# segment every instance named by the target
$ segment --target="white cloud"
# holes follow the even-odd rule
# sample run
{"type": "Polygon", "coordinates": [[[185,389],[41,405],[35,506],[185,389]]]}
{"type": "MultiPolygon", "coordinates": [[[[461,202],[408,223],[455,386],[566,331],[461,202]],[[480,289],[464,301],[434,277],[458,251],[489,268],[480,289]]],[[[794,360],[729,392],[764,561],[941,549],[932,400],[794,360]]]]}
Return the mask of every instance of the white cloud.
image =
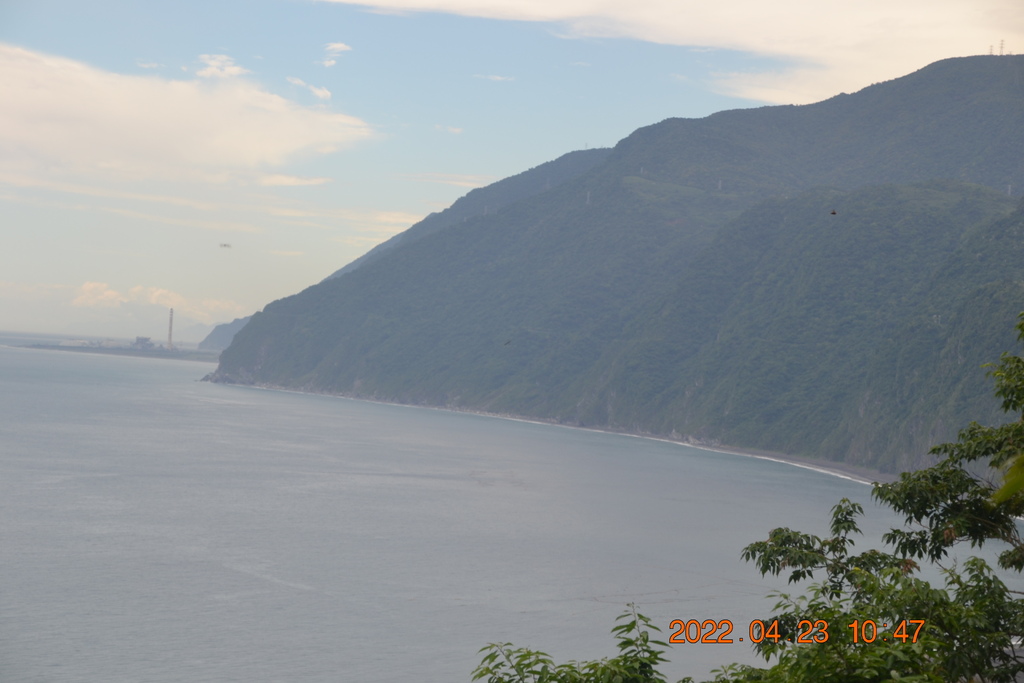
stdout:
{"type": "Polygon", "coordinates": [[[192,300],[178,293],[165,288],[139,285],[131,287],[125,292],[121,292],[111,287],[108,283],[89,281],[77,288],[75,298],[70,301],[71,305],[80,308],[118,308],[126,304],[160,307],[164,309],[174,308],[176,313],[201,322],[208,323],[212,322],[225,312],[235,312],[243,310],[238,304],[232,301],[212,299],[192,300]]]}
{"type": "Polygon", "coordinates": [[[218,320],[226,312],[236,313],[245,310],[233,301],[214,299],[193,300],[173,291],[159,287],[138,285],[128,289],[127,298],[129,302],[158,307],[163,309],[174,308],[177,319],[179,315],[208,324],[218,320]]]}
{"type": "Polygon", "coordinates": [[[409,226],[421,220],[424,216],[398,211],[380,211],[368,213],[362,216],[362,220],[367,224],[374,226],[374,229],[380,231],[386,231],[391,229],[395,226],[409,226]]]}
{"type": "Polygon", "coordinates": [[[327,100],[331,99],[331,92],[325,87],[321,87],[309,86],[310,92],[319,99],[323,100],[327,100]]]}
{"type": "Polygon", "coordinates": [[[389,236],[422,220],[425,216],[401,211],[368,211],[346,210],[333,210],[313,213],[309,214],[334,221],[343,220],[362,231],[380,235],[389,236]]]}
{"type": "Polygon", "coordinates": [[[478,74],[473,77],[499,82],[510,81],[516,80],[513,77],[502,76],[496,75],[482,75],[478,74]]]}
{"type": "MultiPolygon", "coordinates": [[[[210,182],[250,176],[258,169],[279,166],[304,155],[331,153],[371,136],[371,128],[359,119],[319,108],[307,108],[267,91],[247,79],[171,80],[150,76],[132,76],[110,73],[78,62],[0,43],[0,172],[58,180],[55,176],[73,176],[94,185],[102,178],[136,181],[151,178],[210,182]]],[[[230,71],[231,65],[221,62],[215,69],[230,71]]]]}
{"type": "Polygon", "coordinates": [[[328,100],[331,98],[331,93],[326,87],[316,87],[309,84],[298,78],[289,76],[285,79],[290,83],[294,85],[307,88],[311,93],[319,99],[328,100]]]}
{"type": "Polygon", "coordinates": [[[203,210],[212,210],[216,206],[208,202],[182,197],[131,192],[115,189],[55,181],[50,179],[23,175],[0,173],[0,182],[18,187],[43,189],[64,193],[95,197],[167,204],[203,210]]]}
{"type": "Polygon", "coordinates": [[[339,42],[332,42],[334,43],[329,43],[324,46],[326,57],[321,61],[317,63],[325,67],[329,67],[334,66],[337,62],[337,60],[333,58],[344,52],[351,51],[352,49],[349,45],[339,42]]]}
{"type": "Polygon", "coordinates": [[[412,180],[422,182],[438,183],[462,187],[473,188],[482,187],[497,180],[492,176],[461,174],[427,173],[423,173],[409,176],[405,176],[412,180]]]}
{"type": "Polygon", "coordinates": [[[390,11],[428,11],[504,20],[553,22],[565,25],[569,36],[628,38],[673,45],[735,50],[778,59],[788,66],[775,72],[722,74],[719,78],[720,90],[740,96],[774,102],[809,102],[906,74],[936,60],[955,56],[987,53],[988,47],[1004,37],[1010,50],[1024,46],[1024,4],[1017,0],[861,0],[857,2],[808,0],[736,0],[714,3],[691,0],[634,0],[628,3],[603,0],[326,0],[390,11]]]}
{"type": "Polygon", "coordinates": [[[174,308],[183,309],[187,306],[187,301],[184,296],[166,289],[152,286],[147,287],[139,285],[131,288],[129,291],[129,300],[156,305],[166,308],[174,308]]]}
{"type": "Polygon", "coordinates": [[[70,303],[77,307],[97,307],[101,308],[116,307],[130,300],[111,288],[107,283],[93,282],[85,282],[78,290],[78,296],[70,303]]]}
{"type": "Polygon", "coordinates": [[[304,186],[319,185],[331,182],[332,178],[322,177],[303,177],[280,174],[275,174],[271,175],[266,175],[260,178],[259,183],[262,186],[304,186]]]}
{"type": "Polygon", "coordinates": [[[208,66],[196,72],[198,76],[206,78],[228,78],[243,75],[251,72],[244,68],[235,64],[233,58],[226,55],[218,54],[209,55],[205,54],[199,56],[199,60],[208,66]]]}
{"type": "Polygon", "coordinates": [[[141,68],[150,69],[154,69],[163,67],[164,65],[159,63],[153,62],[147,62],[137,61],[136,64],[141,68]]]}
{"type": "Polygon", "coordinates": [[[435,130],[447,132],[453,134],[460,134],[463,132],[463,128],[459,127],[449,126],[444,126],[437,124],[439,125],[435,125],[435,130]]]}
{"type": "Polygon", "coordinates": [[[137,220],[170,225],[187,227],[220,232],[260,233],[261,229],[252,223],[234,220],[217,220],[201,219],[173,216],[162,213],[154,213],[119,207],[105,206],[96,208],[97,210],[137,220]]]}

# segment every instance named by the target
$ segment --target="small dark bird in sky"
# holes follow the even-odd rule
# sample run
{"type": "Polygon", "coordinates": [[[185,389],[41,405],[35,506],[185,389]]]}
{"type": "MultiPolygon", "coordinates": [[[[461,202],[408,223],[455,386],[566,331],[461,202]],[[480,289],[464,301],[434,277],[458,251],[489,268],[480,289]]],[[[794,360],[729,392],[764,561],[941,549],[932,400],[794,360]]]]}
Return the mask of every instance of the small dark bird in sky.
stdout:
{"type": "Polygon", "coordinates": [[[831,212],[831,215],[837,215],[837,211],[833,209],[831,212]]]}
{"type": "Polygon", "coordinates": [[[232,245],[228,243],[221,243],[219,244],[220,248],[231,248],[232,245]]]}
{"type": "Polygon", "coordinates": [[[507,340],[504,344],[505,346],[510,345],[511,341],[512,340],[507,340]]]}

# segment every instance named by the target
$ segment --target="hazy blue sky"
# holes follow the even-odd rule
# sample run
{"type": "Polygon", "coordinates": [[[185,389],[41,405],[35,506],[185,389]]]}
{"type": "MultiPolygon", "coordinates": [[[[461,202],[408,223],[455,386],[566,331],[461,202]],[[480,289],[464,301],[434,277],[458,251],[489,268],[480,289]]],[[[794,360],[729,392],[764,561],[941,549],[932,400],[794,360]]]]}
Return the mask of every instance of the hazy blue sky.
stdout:
{"type": "Polygon", "coordinates": [[[0,0],[0,330],[159,337],[166,334],[167,307],[175,307],[176,329],[231,320],[314,283],[375,245],[470,190],[580,148],[612,145],[635,129],[671,117],[702,117],[719,110],[775,103],[808,103],[902,75],[944,57],[1024,48],[1024,4],[1017,0],[721,0],[382,0],[360,4],[309,0],[91,0],[0,0]]]}

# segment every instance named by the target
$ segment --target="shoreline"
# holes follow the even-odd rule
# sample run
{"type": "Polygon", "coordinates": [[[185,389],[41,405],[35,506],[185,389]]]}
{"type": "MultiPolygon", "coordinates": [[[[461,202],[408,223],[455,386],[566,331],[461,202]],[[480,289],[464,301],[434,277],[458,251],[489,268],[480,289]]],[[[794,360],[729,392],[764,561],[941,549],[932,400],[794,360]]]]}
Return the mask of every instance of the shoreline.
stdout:
{"type": "Polygon", "coordinates": [[[875,483],[890,483],[898,480],[899,474],[884,473],[873,470],[825,460],[814,459],[782,454],[740,449],[732,449],[697,446],[692,446],[706,450],[759,459],[772,461],[814,471],[871,486],[875,483]]]}
{"type": "MultiPolygon", "coordinates": [[[[472,414],[516,421],[547,425],[656,441],[711,452],[770,461],[805,469],[870,486],[874,483],[888,483],[898,479],[899,474],[889,474],[836,462],[774,452],[743,448],[726,445],[710,445],[678,440],[660,436],[565,424],[556,422],[469,410],[457,410],[441,408],[432,408],[451,412],[472,414]]],[[[408,405],[377,401],[390,405],[408,405]]]]}
{"type": "Polygon", "coordinates": [[[84,353],[98,355],[133,357],[140,358],[150,358],[168,360],[182,360],[207,363],[217,363],[219,353],[189,349],[176,349],[172,350],[160,349],[148,350],[117,347],[66,346],[47,344],[36,344],[20,345],[0,344],[5,347],[48,351],[58,351],[84,353]]]}
{"type": "Polygon", "coordinates": [[[656,441],[712,452],[771,461],[816,472],[870,486],[874,483],[888,483],[898,480],[899,474],[885,473],[844,463],[774,452],[724,445],[695,443],[651,434],[637,433],[567,424],[552,420],[466,409],[396,402],[334,393],[310,391],[265,384],[247,384],[217,381],[209,378],[215,373],[211,373],[200,380],[218,384],[272,391],[323,396],[348,400],[363,401],[385,405],[434,410],[471,415],[602,433],[656,441]]]}

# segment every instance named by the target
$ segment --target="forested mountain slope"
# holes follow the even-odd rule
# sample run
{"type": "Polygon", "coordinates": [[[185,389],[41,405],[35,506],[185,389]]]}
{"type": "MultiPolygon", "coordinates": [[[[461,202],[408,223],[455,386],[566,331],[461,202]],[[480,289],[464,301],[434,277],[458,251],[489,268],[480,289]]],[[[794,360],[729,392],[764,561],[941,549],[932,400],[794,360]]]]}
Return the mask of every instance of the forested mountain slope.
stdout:
{"type": "Polygon", "coordinates": [[[980,366],[1015,345],[1011,330],[994,322],[1011,323],[1024,307],[1024,244],[1024,218],[1007,196],[985,188],[951,181],[934,181],[925,185],[882,185],[850,191],[812,190],[792,199],[767,200],[721,230],[714,243],[680,278],[676,289],[641,317],[622,349],[613,351],[585,384],[593,392],[576,408],[582,420],[628,430],[641,428],[783,452],[837,458],[880,469],[915,463],[914,457],[970,420],[999,414],[980,366]]]}
{"type": "Polygon", "coordinates": [[[255,315],[224,353],[213,380],[273,385],[380,399],[531,416],[564,422],[823,457],[889,470],[915,465],[926,446],[954,434],[964,420],[994,408],[978,366],[1012,345],[1001,336],[1024,305],[1020,234],[1024,219],[1015,207],[1024,183],[1024,57],[988,56],[943,60],[911,75],[812,105],[729,111],[696,120],[672,119],[634,132],[587,170],[486,214],[470,212],[386,250],[255,315]]]}

